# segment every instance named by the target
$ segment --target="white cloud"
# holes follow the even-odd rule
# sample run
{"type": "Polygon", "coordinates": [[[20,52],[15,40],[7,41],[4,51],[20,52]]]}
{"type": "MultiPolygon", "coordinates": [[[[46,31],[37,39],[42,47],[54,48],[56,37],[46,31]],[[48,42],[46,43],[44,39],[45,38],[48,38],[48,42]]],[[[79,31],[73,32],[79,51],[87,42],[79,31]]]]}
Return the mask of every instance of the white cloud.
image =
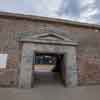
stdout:
{"type": "Polygon", "coordinates": [[[97,19],[94,19],[94,16],[98,15],[100,12],[96,5],[96,0],[85,0],[83,1],[84,2],[80,1],[80,16],[78,20],[84,22],[93,23],[97,23],[97,19]]]}
{"type": "Polygon", "coordinates": [[[8,11],[20,13],[29,14],[33,14],[47,16],[56,16],[56,13],[60,5],[62,0],[56,0],[58,1],[54,0],[2,0],[4,1],[0,0],[0,5],[1,3],[0,8],[0,10],[4,11],[8,11]]]}
{"type": "Polygon", "coordinates": [[[84,1],[80,0],[79,0],[81,8],[82,7],[83,7],[87,5],[90,5],[95,3],[95,0],[82,0],[84,1]]]}
{"type": "Polygon", "coordinates": [[[89,8],[91,9],[88,9],[88,10],[81,13],[80,17],[87,18],[87,17],[91,17],[96,14],[100,12],[99,11],[97,8],[93,10],[94,9],[89,8]]]}
{"type": "Polygon", "coordinates": [[[36,6],[32,8],[33,9],[33,13],[37,13],[38,15],[45,15],[45,16],[56,16],[57,9],[58,10],[59,6],[60,6],[61,0],[57,0],[57,1],[56,0],[50,0],[49,2],[48,0],[37,0],[38,1],[34,0],[32,3],[34,5],[34,2],[36,6]],[[35,1],[35,2],[34,1],[35,1]],[[42,2],[41,2],[42,1],[42,2]],[[35,11],[35,12],[34,11],[35,11]]]}

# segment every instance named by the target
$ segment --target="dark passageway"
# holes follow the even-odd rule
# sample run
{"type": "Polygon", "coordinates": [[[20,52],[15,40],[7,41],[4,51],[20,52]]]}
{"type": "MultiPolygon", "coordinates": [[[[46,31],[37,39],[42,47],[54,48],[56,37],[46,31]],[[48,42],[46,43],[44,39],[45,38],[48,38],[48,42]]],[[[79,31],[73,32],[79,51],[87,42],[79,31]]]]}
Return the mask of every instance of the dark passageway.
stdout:
{"type": "Polygon", "coordinates": [[[64,70],[63,66],[64,68],[63,63],[63,54],[48,53],[36,53],[35,58],[35,64],[33,68],[34,76],[35,85],[40,85],[40,84],[44,85],[51,84],[61,84],[63,83],[64,85],[64,79],[63,70],[64,72],[63,68],[64,70]]]}

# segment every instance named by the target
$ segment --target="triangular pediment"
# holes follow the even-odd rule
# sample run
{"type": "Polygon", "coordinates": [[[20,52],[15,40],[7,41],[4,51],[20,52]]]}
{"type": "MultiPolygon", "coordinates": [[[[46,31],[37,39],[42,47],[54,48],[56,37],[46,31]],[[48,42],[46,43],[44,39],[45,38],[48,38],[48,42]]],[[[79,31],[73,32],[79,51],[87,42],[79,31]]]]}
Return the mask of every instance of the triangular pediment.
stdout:
{"type": "Polygon", "coordinates": [[[53,35],[49,34],[51,35],[39,36],[38,39],[47,40],[59,41],[63,40],[63,39],[54,35],[53,35]]]}
{"type": "Polygon", "coordinates": [[[71,44],[76,45],[76,43],[69,39],[70,38],[64,37],[61,35],[54,33],[42,33],[44,34],[39,34],[31,36],[27,36],[23,38],[22,39],[21,41],[36,42],[34,43],[38,42],[39,43],[43,43],[56,44],[71,44]]]}
{"type": "Polygon", "coordinates": [[[55,33],[43,33],[45,34],[40,34],[29,37],[27,38],[34,39],[46,40],[57,41],[73,41],[71,40],[68,38],[67,38],[55,33]]]}

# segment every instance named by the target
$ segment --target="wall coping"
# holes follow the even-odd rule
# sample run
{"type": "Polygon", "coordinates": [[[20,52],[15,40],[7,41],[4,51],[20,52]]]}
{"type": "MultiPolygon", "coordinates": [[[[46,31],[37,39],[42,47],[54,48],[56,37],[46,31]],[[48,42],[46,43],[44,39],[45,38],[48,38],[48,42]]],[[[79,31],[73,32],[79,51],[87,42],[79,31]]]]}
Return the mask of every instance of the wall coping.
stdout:
{"type": "Polygon", "coordinates": [[[100,25],[96,24],[82,23],[83,22],[74,21],[63,19],[57,18],[53,18],[41,16],[31,15],[20,14],[8,12],[0,12],[0,17],[10,18],[21,19],[32,20],[37,21],[41,21],[52,22],[61,23],[65,24],[70,25],[81,27],[89,28],[100,29],[100,25]]]}

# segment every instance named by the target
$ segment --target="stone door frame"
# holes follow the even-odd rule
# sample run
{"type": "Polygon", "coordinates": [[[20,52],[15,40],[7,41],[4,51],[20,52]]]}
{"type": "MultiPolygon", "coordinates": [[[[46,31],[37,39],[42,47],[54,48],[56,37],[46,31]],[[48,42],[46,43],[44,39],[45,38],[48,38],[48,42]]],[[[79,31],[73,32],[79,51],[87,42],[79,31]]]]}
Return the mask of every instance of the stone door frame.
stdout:
{"type": "Polygon", "coordinates": [[[32,84],[33,82],[34,84],[34,78],[32,82],[32,80],[33,76],[32,78],[32,70],[33,60],[35,56],[35,52],[41,52],[48,53],[46,52],[53,53],[59,53],[57,54],[63,53],[64,55],[64,63],[66,64],[64,64],[66,68],[65,79],[66,77],[65,82],[65,83],[69,88],[69,86],[73,87],[71,86],[76,86],[78,84],[77,71],[77,66],[76,55],[77,57],[76,52],[76,48],[77,44],[68,39],[64,40],[64,38],[62,36],[48,34],[42,35],[43,37],[41,38],[47,37],[47,39],[38,39],[42,36],[41,35],[37,36],[37,39],[32,37],[26,37],[19,42],[22,42],[23,44],[22,49],[21,62],[19,68],[20,66],[20,71],[18,81],[18,86],[21,88],[31,88],[32,84]],[[48,39],[52,39],[52,36],[54,36],[53,39],[55,38],[58,39],[62,39],[58,41],[52,40],[46,40],[48,39]]]}

